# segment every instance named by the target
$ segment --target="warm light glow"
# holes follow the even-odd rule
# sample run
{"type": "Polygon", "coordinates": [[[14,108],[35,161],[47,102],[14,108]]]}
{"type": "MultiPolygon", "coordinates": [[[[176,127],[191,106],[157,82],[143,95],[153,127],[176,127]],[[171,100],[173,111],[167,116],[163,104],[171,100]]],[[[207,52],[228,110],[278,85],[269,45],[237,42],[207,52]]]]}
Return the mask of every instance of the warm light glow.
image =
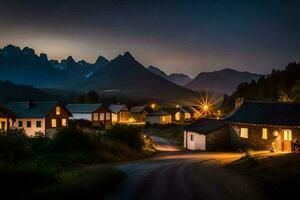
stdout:
{"type": "Polygon", "coordinates": [[[176,108],[179,108],[179,105],[176,105],[176,108]]]}
{"type": "Polygon", "coordinates": [[[156,106],[154,103],[152,105],[151,103],[151,108],[154,110],[156,106]]]}
{"type": "Polygon", "coordinates": [[[132,117],[130,117],[128,121],[131,123],[135,122],[136,120],[132,117]]]}

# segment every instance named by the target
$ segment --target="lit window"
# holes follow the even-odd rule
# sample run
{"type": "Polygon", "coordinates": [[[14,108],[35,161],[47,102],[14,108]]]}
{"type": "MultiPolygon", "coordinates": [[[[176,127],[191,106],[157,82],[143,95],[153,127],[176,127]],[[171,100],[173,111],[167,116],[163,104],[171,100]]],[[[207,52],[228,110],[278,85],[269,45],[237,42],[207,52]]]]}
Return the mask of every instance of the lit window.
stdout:
{"type": "Polygon", "coordinates": [[[284,132],[284,141],[292,141],[292,131],[290,130],[286,130],[282,131],[284,132]]]}
{"type": "Polygon", "coordinates": [[[175,115],[175,120],[178,121],[180,120],[180,112],[177,112],[175,115]]]}
{"type": "Polygon", "coordinates": [[[56,119],[52,119],[51,122],[51,127],[53,128],[57,127],[56,119]]]}
{"type": "Polygon", "coordinates": [[[94,115],[94,121],[98,121],[98,113],[97,113],[92,114],[94,115]]]}
{"type": "Polygon", "coordinates": [[[106,120],[110,120],[110,113],[106,113],[106,120]]]}
{"type": "Polygon", "coordinates": [[[56,115],[60,115],[61,111],[61,108],[60,107],[56,107],[56,115]]]}
{"type": "Polygon", "coordinates": [[[100,113],[100,121],[104,121],[104,115],[105,117],[104,113],[100,113]]]}
{"type": "Polygon", "coordinates": [[[243,138],[248,138],[248,128],[241,128],[240,133],[240,137],[243,138]]]}
{"type": "Polygon", "coordinates": [[[263,128],[262,131],[262,139],[267,139],[268,135],[268,129],[267,128],[263,128]]]}
{"type": "Polygon", "coordinates": [[[62,126],[67,126],[67,121],[64,117],[62,120],[62,126]]]}
{"type": "Polygon", "coordinates": [[[19,127],[23,127],[23,121],[18,121],[18,125],[19,127]]]}
{"type": "Polygon", "coordinates": [[[193,135],[191,135],[190,140],[193,141],[193,135]]]}
{"type": "Polygon", "coordinates": [[[112,122],[117,122],[118,120],[118,115],[114,113],[112,113],[112,122]]]}
{"type": "Polygon", "coordinates": [[[36,121],[36,126],[37,128],[41,128],[41,121],[36,121]]]}
{"type": "Polygon", "coordinates": [[[162,121],[165,122],[166,121],[165,117],[162,117],[162,121]]]}
{"type": "Polygon", "coordinates": [[[27,128],[31,128],[31,121],[27,121],[27,126],[26,124],[27,128]]]}

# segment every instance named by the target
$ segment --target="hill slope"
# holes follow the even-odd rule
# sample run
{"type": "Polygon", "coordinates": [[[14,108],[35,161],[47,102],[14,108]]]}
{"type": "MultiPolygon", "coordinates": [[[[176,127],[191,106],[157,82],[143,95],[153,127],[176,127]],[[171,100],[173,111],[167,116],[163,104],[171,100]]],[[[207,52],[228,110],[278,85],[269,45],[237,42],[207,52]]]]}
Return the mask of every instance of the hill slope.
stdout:
{"type": "Polygon", "coordinates": [[[159,98],[166,99],[187,99],[191,97],[195,97],[197,93],[179,86],[151,72],[138,62],[134,58],[128,51],[125,54],[116,58],[103,68],[104,69],[99,70],[92,75],[88,81],[86,86],[89,90],[94,89],[101,93],[109,91],[114,91],[113,94],[129,95],[139,97],[159,98]]]}
{"type": "Polygon", "coordinates": [[[190,82],[184,86],[195,91],[214,91],[214,92],[230,94],[236,89],[238,85],[244,82],[251,82],[252,80],[256,80],[260,78],[262,75],[257,74],[248,72],[242,72],[231,69],[223,69],[223,70],[211,72],[203,72],[201,73],[190,82]]]}

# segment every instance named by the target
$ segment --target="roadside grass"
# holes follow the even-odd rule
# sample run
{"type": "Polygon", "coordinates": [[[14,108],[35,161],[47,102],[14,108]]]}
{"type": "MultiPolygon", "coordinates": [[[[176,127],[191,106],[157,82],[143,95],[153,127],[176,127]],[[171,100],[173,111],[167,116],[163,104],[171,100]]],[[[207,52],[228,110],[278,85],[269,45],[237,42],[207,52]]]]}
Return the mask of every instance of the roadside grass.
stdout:
{"type": "Polygon", "coordinates": [[[176,142],[177,147],[181,148],[182,146],[183,148],[183,140],[184,126],[180,125],[171,124],[167,125],[149,125],[145,127],[144,132],[147,133],[158,136],[163,138],[170,139],[176,142]]]}
{"type": "Polygon", "coordinates": [[[300,153],[291,153],[289,154],[264,154],[260,155],[246,156],[242,158],[227,165],[228,168],[244,175],[253,180],[257,182],[261,189],[261,193],[268,199],[276,199],[280,197],[285,198],[292,197],[299,194],[300,168],[300,153]]]}
{"type": "Polygon", "coordinates": [[[87,133],[73,127],[60,130],[57,135],[51,138],[45,136],[31,137],[26,136],[22,130],[11,130],[0,134],[0,191],[2,195],[13,197],[30,197],[35,191],[35,198],[40,199],[45,194],[53,195],[56,197],[61,196],[65,192],[66,198],[76,194],[74,197],[80,196],[79,191],[82,190],[82,193],[88,195],[87,193],[96,194],[101,197],[111,190],[108,189],[122,180],[121,179],[125,177],[116,169],[104,168],[106,169],[85,170],[89,166],[118,161],[126,161],[144,158],[152,155],[155,151],[152,140],[139,134],[140,130],[127,126],[117,126],[104,135],[101,133],[87,133]],[[78,187],[78,191],[72,189],[78,187]],[[101,192],[98,195],[97,191],[101,192]]]}

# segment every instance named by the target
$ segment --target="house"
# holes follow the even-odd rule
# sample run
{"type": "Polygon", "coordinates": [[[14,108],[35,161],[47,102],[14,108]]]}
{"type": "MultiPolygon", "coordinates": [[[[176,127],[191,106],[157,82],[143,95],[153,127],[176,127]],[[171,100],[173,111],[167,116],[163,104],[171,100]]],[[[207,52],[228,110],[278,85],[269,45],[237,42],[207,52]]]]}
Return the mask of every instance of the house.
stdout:
{"type": "Polygon", "coordinates": [[[56,128],[67,127],[69,122],[69,117],[73,115],[63,106],[57,102],[34,102],[29,101],[25,102],[10,102],[5,105],[9,110],[16,114],[16,118],[13,127],[17,128],[21,128],[25,130],[25,133],[29,136],[33,136],[37,133],[51,135],[56,132],[56,128]]]}
{"type": "Polygon", "coordinates": [[[93,127],[94,126],[95,126],[103,128],[107,128],[111,126],[112,124],[112,113],[107,107],[102,104],[69,104],[68,106],[67,104],[67,109],[71,112],[73,116],[72,119],[79,120],[86,120],[91,121],[93,127]]]}
{"type": "Polygon", "coordinates": [[[186,147],[188,149],[197,149],[208,150],[221,149],[221,147],[230,147],[232,149],[244,149],[265,150],[289,152],[293,151],[293,141],[300,140],[300,104],[294,103],[279,103],[257,102],[240,102],[232,113],[224,119],[218,120],[205,120],[201,119],[186,128],[184,135],[186,147]],[[208,137],[216,137],[223,138],[228,144],[227,146],[223,143],[219,144],[220,140],[213,140],[207,141],[208,137]],[[190,136],[192,135],[200,135],[201,139],[194,140],[196,136],[190,136]],[[213,146],[215,148],[210,148],[209,146],[213,146]],[[203,143],[207,144],[204,147],[203,143]]]}
{"type": "Polygon", "coordinates": [[[172,123],[172,118],[171,114],[168,113],[164,111],[155,111],[157,112],[149,113],[146,117],[146,122],[150,123],[151,124],[168,124],[172,123]]]}
{"type": "Polygon", "coordinates": [[[0,130],[2,130],[6,131],[8,129],[13,127],[15,120],[17,117],[17,115],[2,104],[0,104],[0,130]]]}
{"type": "Polygon", "coordinates": [[[202,150],[217,151],[228,150],[230,147],[229,129],[228,122],[224,120],[222,120],[202,118],[196,122],[186,128],[184,134],[184,146],[186,149],[193,150],[202,150]]]}
{"type": "MultiPolygon", "coordinates": [[[[191,106],[183,106],[182,109],[186,111],[186,112],[190,114],[190,118],[192,119],[196,119],[200,117],[200,112],[195,108],[191,106]]],[[[186,118],[188,118],[187,116],[186,118]]]]}
{"type": "Polygon", "coordinates": [[[130,113],[126,105],[124,104],[111,104],[108,109],[112,112],[111,121],[112,119],[112,124],[120,123],[124,122],[128,122],[130,118],[130,113]]]}
{"type": "Polygon", "coordinates": [[[134,106],[132,107],[131,107],[130,111],[131,117],[132,117],[134,121],[139,122],[145,122],[146,118],[147,113],[148,115],[147,106],[134,106]]]}
{"type": "Polygon", "coordinates": [[[179,108],[164,108],[163,110],[168,113],[171,114],[172,120],[173,121],[177,122],[191,119],[191,115],[192,115],[187,109],[179,108]]]}

